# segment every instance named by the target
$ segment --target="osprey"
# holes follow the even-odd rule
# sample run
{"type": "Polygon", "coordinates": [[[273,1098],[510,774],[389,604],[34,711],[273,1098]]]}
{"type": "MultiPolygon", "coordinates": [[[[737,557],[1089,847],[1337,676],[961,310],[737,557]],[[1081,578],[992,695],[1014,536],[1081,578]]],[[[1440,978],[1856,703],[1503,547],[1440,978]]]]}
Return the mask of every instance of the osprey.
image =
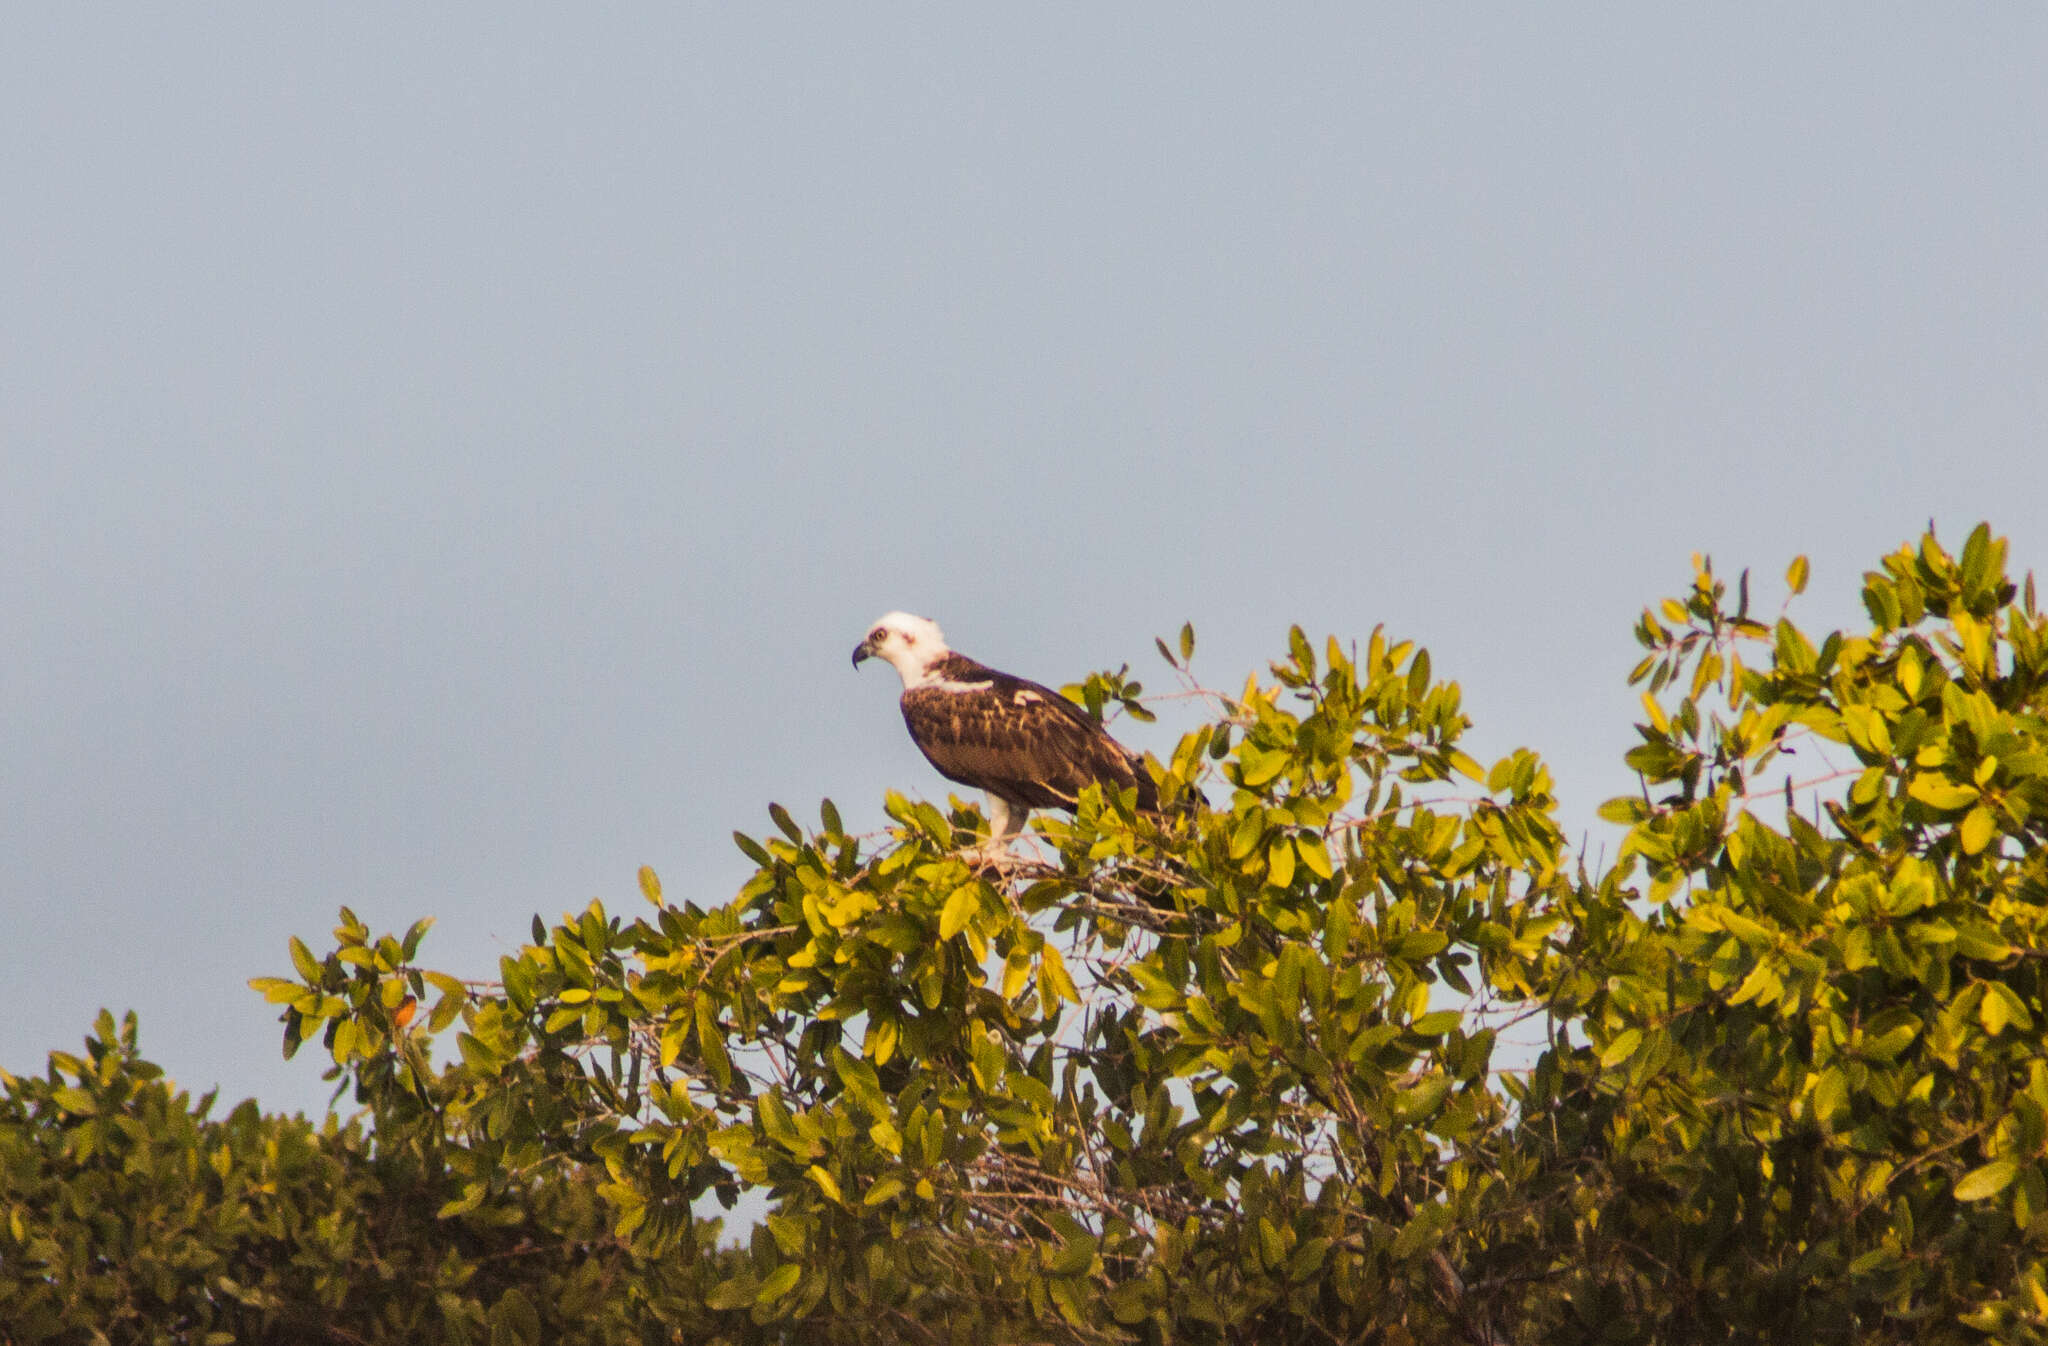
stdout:
{"type": "Polygon", "coordinates": [[[1021,830],[1031,808],[1075,809],[1081,789],[1094,782],[1108,789],[1134,788],[1139,809],[1157,811],[1157,788],[1140,759],[1109,736],[1090,715],[1050,688],[989,668],[949,649],[937,624],[925,618],[893,611],[877,620],[852,655],[854,667],[876,655],[893,665],[903,681],[901,708],[912,739],[942,776],[987,792],[993,847],[1001,848],[1021,830]]]}

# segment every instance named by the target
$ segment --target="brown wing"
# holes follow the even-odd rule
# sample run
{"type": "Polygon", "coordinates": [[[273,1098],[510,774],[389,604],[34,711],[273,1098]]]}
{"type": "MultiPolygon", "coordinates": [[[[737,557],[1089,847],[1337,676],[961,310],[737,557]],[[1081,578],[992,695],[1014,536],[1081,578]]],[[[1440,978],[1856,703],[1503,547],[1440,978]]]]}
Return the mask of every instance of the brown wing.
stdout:
{"type": "Polygon", "coordinates": [[[977,667],[971,690],[915,689],[905,692],[900,703],[911,735],[933,766],[948,778],[1033,808],[1073,808],[1083,787],[1093,782],[1117,789],[1136,787],[1140,808],[1157,808],[1156,788],[1139,760],[1114,740],[1086,713],[1047,687],[977,667]]]}

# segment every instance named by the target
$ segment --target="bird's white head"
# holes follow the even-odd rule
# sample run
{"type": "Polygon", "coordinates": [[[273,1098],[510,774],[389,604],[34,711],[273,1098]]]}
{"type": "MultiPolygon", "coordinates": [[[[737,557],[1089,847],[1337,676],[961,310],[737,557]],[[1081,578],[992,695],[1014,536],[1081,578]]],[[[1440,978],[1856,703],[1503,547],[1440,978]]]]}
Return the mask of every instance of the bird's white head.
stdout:
{"type": "Polygon", "coordinates": [[[925,680],[932,665],[949,652],[940,627],[930,619],[901,612],[890,612],[873,622],[867,635],[852,654],[855,668],[868,657],[880,657],[896,668],[906,688],[919,685],[925,680]]]}

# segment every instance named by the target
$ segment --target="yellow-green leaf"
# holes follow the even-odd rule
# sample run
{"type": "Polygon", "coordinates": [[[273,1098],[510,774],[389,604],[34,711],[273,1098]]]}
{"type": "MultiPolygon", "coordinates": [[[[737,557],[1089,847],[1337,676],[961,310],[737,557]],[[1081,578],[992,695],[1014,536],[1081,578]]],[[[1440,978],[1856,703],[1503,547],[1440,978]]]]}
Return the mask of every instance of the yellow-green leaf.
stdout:
{"type": "Polygon", "coordinates": [[[1322,840],[1314,836],[1304,835],[1296,839],[1295,848],[1302,865],[1320,878],[1326,880],[1333,877],[1334,871],[1328,852],[1322,840]]]}
{"type": "Polygon", "coordinates": [[[1247,743],[1240,754],[1240,779],[1247,788],[1256,788],[1269,782],[1279,775],[1288,762],[1286,753],[1279,750],[1263,750],[1247,743]]]}
{"type": "Polygon", "coordinates": [[[1956,950],[1965,956],[1986,961],[2002,961],[2012,956],[2014,949],[2003,938],[1995,927],[1979,922],[1965,920],[1956,922],[1956,950]]]}
{"type": "Polygon", "coordinates": [[[868,1059],[878,1066],[886,1064],[894,1055],[900,1039],[900,1020],[893,1014],[876,1014],[871,1017],[864,1052],[868,1059]]]}
{"type": "Polygon", "coordinates": [[[1268,848],[1268,882],[1276,887],[1283,888],[1290,886],[1294,875],[1296,855],[1294,845],[1289,837],[1283,835],[1275,838],[1268,848]]]}
{"type": "Polygon", "coordinates": [[[294,936],[289,939],[290,954],[295,968],[307,983],[318,983],[321,975],[321,967],[319,962],[301,940],[294,936]]]}
{"type": "Polygon", "coordinates": [[[1909,795],[1916,800],[1938,810],[1952,810],[1970,805],[1978,799],[1978,792],[1974,789],[1956,784],[1937,773],[1922,773],[1915,776],[1908,788],[1909,795]]]}
{"type": "Polygon", "coordinates": [[[700,1057],[720,1088],[731,1088],[733,1078],[731,1062],[723,1041],[723,1032],[714,1003],[708,995],[700,993],[696,999],[694,1016],[700,1057]]]}
{"type": "Polygon", "coordinates": [[[1058,949],[1049,942],[1042,948],[1040,957],[1041,979],[1046,990],[1058,998],[1077,1004],[1081,1003],[1078,990],[1065,967],[1063,957],[1058,949]]]}
{"type": "Polygon", "coordinates": [[[1610,1068],[1627,1060],[1636,1050],[1642,1041],[1642,1030],[1632,1027],[1615,1036],[1600,1053],[1599,1058],[1601,1066],[1610,1068]]]}
{"type": "Polygon", "coordinates": [[[785,1295],[795,1288],[801,1276],[802,1267],[799,1262],[788,1262],[779,1267],[763,1281],[755,1298],[757,1304],[766,1305],[785,1295]]]}
{"type": "Polygon", "coordinates": [[[461,982],[448,974],[435,971],[426,971],[423,975],[426,981],[447,995],[463,1000],[467,998],[466,990],[461,982]]]}
{"type": "Polygon", "coordinates": [[[1999,1035],[2009,1024],[2018,1026],[2023,1032],[2033,1027],[2032,1017],[2018,994],[2003,982],[1992,981],[1985,984],[1985,991],[1978,1007],[1980,1021],[1987,1032],[1993,1036],[1999,1035]]]}
{"type": "Polygon", "coordinates": [[[743,1273],[715,1285],[705,1296],[705,1303],[713,1309],[728,1310],[742,1308],[752,1302],[755,1292],[755,1283],[751,1274],[743,1273]]]}
{"type": "Polygon", "coordinates": [[[1442,1037],[1461,1025],[1463,1017],[1459,1011],[1451,1009],[1432,1011],[1415,1019],[1409,1024],[1409,1030],[1421,1036],[1430,1037],[1442,1037]]]}
{"type": "Polygon", "coordinates": [[[1980,804],[1970,809],[1958,830],[1964,853],[1974,855],[1982,852],[1990,842],[1996,830],[1995,818],[1989,809],[1980,804]]]}
{"type": "Polygon", "coordinates": [[[1031,964],[1029,952],[1020,945],[1013,948],[1006,959],[1001,987],[1001,995],[1006,1000],[1014,1000],[1021,993],[1030,973],[1031,964]]]}
{"type": "Polygon", "coordinates": [[[2012,1183],[2018,1172],[2017,1162],[2009,1158],[1993,1161],[1974,1170],[1961,1179],[1955,1186],[1954,1195],[1957,1200],[1968,1202],[1982,1200],[1996,1195],[2012,1183]]]}
{"type": "Polygon", "coordinates": [[[942,940],[951,939],[963,929],[979,907],[979,892],[977,884],[969,883],[957,888],[949,897],[943,907],[940,920],[940,936],[942,940]]]}
{"type": "Polygon", "coordinates": [[[1597,816],[1606,821],[1625,826],[1629,826],[1641,821],[1650,814],[1650,806],[1636,797],[1623,796],[1608,799],[1596,809],[1597,816]]]}
{"type": "Polygon", "coordinates": [[[1403,1121],[1420,1121],[1434,1114],[1448,1092],[1451,1082],[1447,1075],[1434,1074],[1426,1077],[1411,1088],[1394,1092],[1392,1099],[1394,1116],[1403,1121]]]}
{"type": "Polygon", "coordinates": [[[1813,1114],[1821,1121],[1832,1121],[1846,1116],[1851,1108],[1847,1077],[1839,1066],[1831,1067],[1822,1073],[1815,1085],[1812,1096],[1813,1114]]]}

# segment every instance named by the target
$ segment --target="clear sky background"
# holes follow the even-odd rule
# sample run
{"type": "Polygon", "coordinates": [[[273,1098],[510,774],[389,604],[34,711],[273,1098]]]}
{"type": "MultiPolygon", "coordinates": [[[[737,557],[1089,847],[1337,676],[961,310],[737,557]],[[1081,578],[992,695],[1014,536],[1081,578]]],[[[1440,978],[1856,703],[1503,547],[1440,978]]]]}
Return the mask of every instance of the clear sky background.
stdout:
{"type": "MultiPolygon", "coordinates": [[[[941,619],[957,649],[1045,682],[1124,662],[1160,674],[1151,638],[1194,621],[1207,678],[1229,688],[1281,652],[1288,623],[1360,638],[1383,622],[1464,684],[1482,757],[1526,743],[1552,760],[1573,828],[1629,785],[1631,624],[1642,606],[1687,584],[1691,551],[1756,571],[1770,607],[1795,552],[1815,562],[1803,621],[1858,621],[1859,572],[1933,518],[1953,542],[1988,516],[2026,567],[2048,562],[2048,10],[1758,7],[1470,10],[761,7],[213,7],[12,7],[0,56],[0,1066],[34,1071],[106,1006],[141,1011],[144,1047],[182,1083],[293,1110],[324,1103],[316,1052],[283,1064],[274,1012],[243,981],[288,969],[287,935],[322,946],[343,902],[385,929],[431,913],[429,963],[487,974],[530,924],[596,897],[635,910],[635,868],[656,865],[672,898],[723,901],[747,871],[728,833],[764,830],[767,800],[876,821],[885,787],[944,797],[903,731],[888,670],[847,668],[872,617],[898,606],[941,619]]],[[[1124,737],[1167,750],[1182,714],[1124,737]]]]}

